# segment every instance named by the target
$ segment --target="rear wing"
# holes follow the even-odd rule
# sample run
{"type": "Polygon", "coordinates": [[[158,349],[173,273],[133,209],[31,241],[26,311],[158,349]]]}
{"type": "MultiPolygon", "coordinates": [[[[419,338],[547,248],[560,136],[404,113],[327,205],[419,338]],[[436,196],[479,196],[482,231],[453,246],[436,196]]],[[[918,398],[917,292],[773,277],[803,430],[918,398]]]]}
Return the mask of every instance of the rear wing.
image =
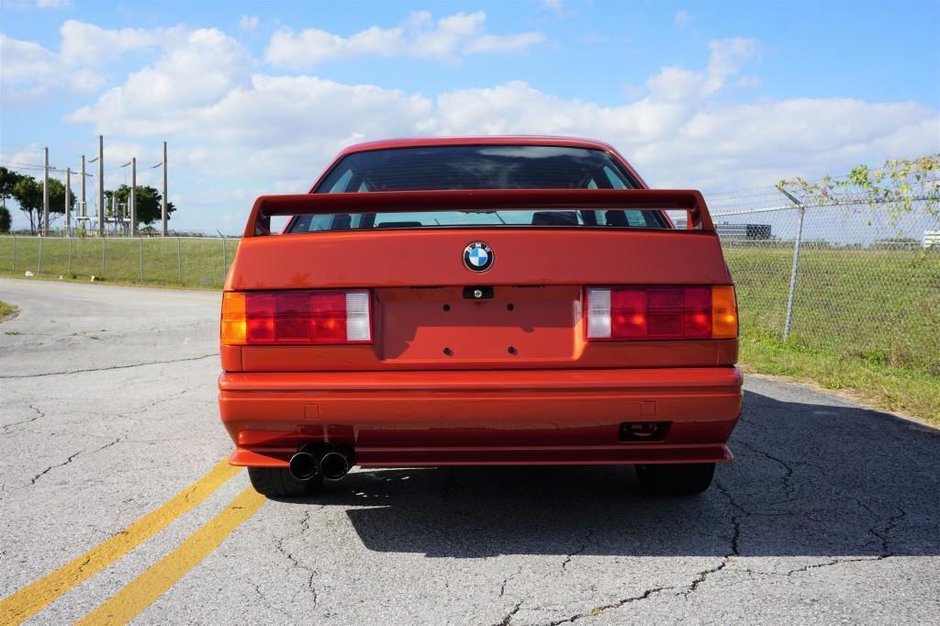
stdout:
{"type": "Polygon", "coordinates": [[[262,196],[255,201],[244,233],[245,237],[270,235],[270,217],[275,216],[287,216],[317,214],[339,214],[406,212],[521,210],[542,209],[625,209],[647,211],[683,210],[687,213],[686,230],[714,231],[714,226],[701,193],[696,190],[657,190],[565,189],[532,190],[522,189],[485,189],[481,190],[405,191],[350,193],[274,195],[262,196]]]}

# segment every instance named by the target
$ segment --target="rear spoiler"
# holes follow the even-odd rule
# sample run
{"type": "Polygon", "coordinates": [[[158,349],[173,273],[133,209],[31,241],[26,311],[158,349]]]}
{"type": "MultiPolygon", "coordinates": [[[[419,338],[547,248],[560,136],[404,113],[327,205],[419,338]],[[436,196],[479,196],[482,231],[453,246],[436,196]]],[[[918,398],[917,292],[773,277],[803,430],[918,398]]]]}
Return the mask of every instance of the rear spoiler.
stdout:
{"type": "Polygon", "coordinates": [[[714,226],[701,193],[696,190],[657,190],[566,189],[531,190],[523,189],[485,189],[481,190],[454,190],[275,195],[260,196],[254,203],[244,236],[249,237],[270,234],[270,217],[318,214],[405,212],[517,210],[544,209],[624,209],[654,211],[665,210],[683,210],[687,212],[686,230],[714,231],[714,226]]]}

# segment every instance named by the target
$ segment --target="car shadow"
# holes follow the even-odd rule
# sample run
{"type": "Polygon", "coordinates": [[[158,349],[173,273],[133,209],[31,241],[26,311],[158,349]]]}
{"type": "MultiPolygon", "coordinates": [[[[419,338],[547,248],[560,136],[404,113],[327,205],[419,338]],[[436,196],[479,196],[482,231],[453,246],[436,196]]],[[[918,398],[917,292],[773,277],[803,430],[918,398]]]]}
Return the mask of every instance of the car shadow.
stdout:
{"type": "Polygon", "coordinates": [[[940,433],[884,413],[851,407],[785,402],[751,391],[745,392],[745,413],[730,442],[736,461],[719,467],[712,487],[700,496],[686,498],[653,498],[640,493],[632,467],[504,467],[366,470],[352,473],[313,499],[293,502],[348,507],[347,515],[366,548],[376,551],[422,553],[430,557],[473,558],[521,554],[562,554],[650,556],[738,555],[743,556],[835,556],[884,557],[890,555],[940,555],[940,433]]]}

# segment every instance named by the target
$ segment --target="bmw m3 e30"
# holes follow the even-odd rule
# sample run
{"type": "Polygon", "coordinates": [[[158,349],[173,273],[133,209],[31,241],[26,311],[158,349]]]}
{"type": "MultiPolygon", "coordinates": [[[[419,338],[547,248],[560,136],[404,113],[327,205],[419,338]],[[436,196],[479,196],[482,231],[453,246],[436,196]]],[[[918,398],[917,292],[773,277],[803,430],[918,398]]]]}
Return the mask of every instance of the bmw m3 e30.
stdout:
{"type": "Polygon", "coordinates": [[[254,487],[266,495],[285,497],[311,494],[326,480],[338,480],[352,467],[401,467],[467,465],[635,465],[642,487],[660,494],[693,494],[707,489],[716,465],[733,458],[726,443],[740,415],[742,378],[736,366],[738,324],[733,283],[703,197],[695,190],[651,190],[614,148],[599,142],[567,138],[484,137],[379,141],[346,148],[306,194],[261,196],[255,202],[224,288],[221,319],[220,412],[235,447],[231,463],[247,467],[254,487]],[[281,233],[272,232],[271,219],[288,219],[281,233]]]}

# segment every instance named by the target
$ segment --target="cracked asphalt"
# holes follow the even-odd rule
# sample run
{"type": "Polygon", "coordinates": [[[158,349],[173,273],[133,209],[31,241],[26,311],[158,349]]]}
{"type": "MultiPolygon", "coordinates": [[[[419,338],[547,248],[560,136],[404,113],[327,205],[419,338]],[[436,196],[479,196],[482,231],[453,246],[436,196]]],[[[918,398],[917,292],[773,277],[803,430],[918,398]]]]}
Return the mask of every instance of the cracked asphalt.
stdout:
{"type": "MultiPolygon", "coordinates": [[[[136,618],[141,623],[249,623],[272,622],[523,624],[693,622],[940,623],[940,432],[803,386],[749,376],[746,383],[745,414],[730,443],[737,460],[719,468],[711,490],[688,500],[641,496],[631,468],[473,468],[355,471],[311,501],[268,501],[136,618]]],[[[0,595],[6,597],[124,530],[202,476],[231,451],[215,407],[218,294],[0,279],[0,299],[20,306],[20,314],[0,325],[0,595]]],[[[228,505],[248,484],[242,471],[193,508],[97,574],[73,586],[28,620],[37,623],[71,622],[86,615],[166,555],[228,505]]]]}

